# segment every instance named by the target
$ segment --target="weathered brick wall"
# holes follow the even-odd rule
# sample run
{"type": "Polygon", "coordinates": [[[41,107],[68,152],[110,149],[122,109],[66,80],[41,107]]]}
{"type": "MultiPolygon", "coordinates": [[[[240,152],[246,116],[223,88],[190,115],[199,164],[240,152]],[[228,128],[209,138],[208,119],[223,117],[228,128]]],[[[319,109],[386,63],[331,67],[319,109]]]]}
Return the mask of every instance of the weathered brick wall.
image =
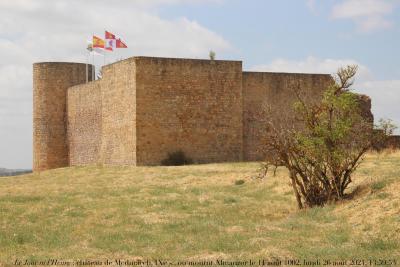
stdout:
{"type": "Polygon", "coordinates": [[[152,58],[140,57],[136,60],[137,104],[136,110],[137,144],[137,165],[158,165],[169,153],[181,150],[195,162],[202,163],[207,162],[240,161],[242,157],[242,89],[241,85],[242,73],[241,61],[218,61],[183,59],[152,58]]]}
{"type": "Polygon", "coordinates": [[[400,135],[393,135],[389,137],[385,145],[385,148],[390,149],[400,149],[400,135]]]}
{"type": "Polygon", "coordinates": [[[102,105],[102,125],[101,148],[101,155],[100,162],[105,164],[126,165],[136,165],[136,80],[135,59],[131,58],[103,67],[102,90],[101,89],[102,105]]]}
{"type": "MultiPolygon", "coordinates": [[[[400,149],[400,135],[390,135],[392,136],[388,136],[386,140],[380,142],[376,142],[373,146],[371,150],[376,151],[381,151],[387,149],[392,150],[396,150],[400,149]]],[[[375,130],[377,134],[383,134],[383,130],[375,130]]]]}
{"type": "Polygon", "coordinates": [[[299,88],[303,97],[309,101],[315,101],[321,98],[322,90],[326,88],[332,80],[330,75],[314,74],[271,73],[255,72],[243,72],[243,111],[244,127],[243,142],[244,160],[250,161],[263,160],[266,155],[263,147],[266,141],[266,137],[267,127],[266,123],[267,115],[267,106],[273,107],[274,120],[278,124],[282,124],[286,123],[285,119],[293,113],[292,109],[293,103],[296,99],[292,89],[299,88]]]}
{"type": "Polygon", "coordinates": [[[101,125],[102,115],[101,84],[101,80],[75,86],[68,89],[67,107],[68,119],[68,123],[67,127],[69,148],[69,161],[71,166],[80,165],[95,164],[99,162],[102,129],[101,125]]]}
{"type": "MultiPolygon", "coordinates": [[[[39,63],[33,64],[33,146],[33,170],[38,171],[55,168],[64,167],[69,165],[66,125],[66,105],[67,89],[72,86],[86,82],[86,64],[72,63],[39,63]]],[[[89,66],[89,73],[91,73],[91,66],[89,66]]]]}
{"type": "Polygon", "coordinates": [[[359,104],[359,108],[362,115],[367,121],[371,122],[371,127],[373,127],[374,117],[371,111],[372,104],[371,99],[370,97],[366,95],[358,94],[357,97],[359,104]]]}

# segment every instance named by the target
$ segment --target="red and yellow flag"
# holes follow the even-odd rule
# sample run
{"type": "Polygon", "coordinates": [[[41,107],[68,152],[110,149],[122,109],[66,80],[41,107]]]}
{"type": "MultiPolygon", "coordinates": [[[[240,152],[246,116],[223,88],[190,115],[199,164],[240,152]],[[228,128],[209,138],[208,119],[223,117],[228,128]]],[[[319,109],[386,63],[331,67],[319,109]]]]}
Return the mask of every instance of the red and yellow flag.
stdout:
{"type": "Polygon", "coordinates": [[[104,48],[105,46],[105,41],[102,39],[96,36],[93,36],[92,43],[92,47],[95,48],[104,48]]]}

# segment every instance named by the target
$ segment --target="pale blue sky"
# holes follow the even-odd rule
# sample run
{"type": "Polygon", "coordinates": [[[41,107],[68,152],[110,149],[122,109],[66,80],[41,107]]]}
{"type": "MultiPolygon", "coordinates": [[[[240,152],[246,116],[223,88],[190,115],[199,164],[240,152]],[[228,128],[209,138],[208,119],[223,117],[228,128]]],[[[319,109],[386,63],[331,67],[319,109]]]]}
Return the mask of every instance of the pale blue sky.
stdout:
{"type": "MultiPolygon", "coordinates": [[[[252,0],[248,1],[238,0],[226,0],[219,4],[211,3],[200,5],[189,5],[165,6],[158,9],[158,13],[161,17],[171,19],[183,16],[195,21],[224,37],[229,42],[234,45],[237,51],[221,53],[222,58],[240,58],[244,60],[244,66],[249,67],[270,62],[277,58],[282,58],[301,61],[310,56],[323,59],[327,58],[338,59],[353,59],[365,65],[375,74],[377,79],[396,79],[400,77],[400,8],[393,3],[393,10],[384,17],[393,24],[388,28],[380,28],[366,32],[358,29],[356,23],[351,19],[332,19],[332,10],[335,5],[346,1],[316,0],[313,10],[307,5],[307,1],[297,0],[252,0]]],[[[385,0],[378,0],[378,2],[385,2],[385,0]]]]}
{"type": "MultiPolygon", "coordinates": [[[[359,64],[359,74],[354,88],[372,97],[373,109],[376,118],[391,118],[400,126],[400,0],[112,0],[14,0],[0,2],[0,151],[0,167],[15,168],[32,168],[32,63],[43,61],[70,61],[85,62],[87,41],[93,33],[102,36],[105,29],[120,35],[128,44],[128,48],[107,55],[107,64],[121,58],[140,55],[174,57],[207,58],[210,50],[216,51],[218,59],[242,60],[245,70],[292,72],[307,72],[334,73],[337,68],[349,64],[359,64]]],[[[105,60],[99,55],[95,62],[98,67],[105,60]]]]}

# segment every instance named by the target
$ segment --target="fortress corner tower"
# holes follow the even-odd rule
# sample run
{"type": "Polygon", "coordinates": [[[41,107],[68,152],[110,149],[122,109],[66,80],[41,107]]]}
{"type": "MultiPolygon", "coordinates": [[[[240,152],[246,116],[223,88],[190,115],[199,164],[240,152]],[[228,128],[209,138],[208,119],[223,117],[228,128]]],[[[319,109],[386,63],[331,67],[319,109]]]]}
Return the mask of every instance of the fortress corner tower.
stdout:
{"type": "MultiPolygon", "coordinates": [[[[33,64],[33,162],[33,170],[38,171],[62,167],[69,166],[66,113],[67,105],[66,101],[67,97],[67,89],[72,86],[86,82],[86,64],[78,63],[73,63],[48,62],[44,63],[37,63],[33,64]]],[[[92,80],[92,66],[88,65],[89,80],[92,80]]]]}

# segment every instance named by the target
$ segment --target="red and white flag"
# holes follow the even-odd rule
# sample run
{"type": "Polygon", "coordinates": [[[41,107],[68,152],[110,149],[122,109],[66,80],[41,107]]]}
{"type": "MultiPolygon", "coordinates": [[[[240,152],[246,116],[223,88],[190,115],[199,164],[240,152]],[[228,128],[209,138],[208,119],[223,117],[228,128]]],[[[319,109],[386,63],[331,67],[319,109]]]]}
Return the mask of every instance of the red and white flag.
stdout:
{"type": "Polygon", "coordinates": [[[116,48],[127,48],[127,45],[122,41],[120,40],[122,39],[117,39],[116,42],[116,48]]]}
{"type": "Polygon", "coordinates": [[[116,48],[116,45],[115,34],[111,33],[112,32],[105,31],[105,50],[112,51],[116,48]]]}
{"type": "Polygon", "coordinates": [[[105,49],[109,51],[114,51],[112,50],[116,48],[116,40],[114,39],[106,39],[105,42],[105,49]]]}
{"type": "Polygon", "coordinates": [[[120,39],[122,38],[117,38],[116,35],[108,31],[105,31],[105,49],[111,51],[116,48],[127,48],[127,45],[120,39]]]}
{"type": "Polygon", "coordinates": [[[105,32],[105,39],[116,39],[115,36],[116,35],[110,32],[106,31],[105,32]]]}

